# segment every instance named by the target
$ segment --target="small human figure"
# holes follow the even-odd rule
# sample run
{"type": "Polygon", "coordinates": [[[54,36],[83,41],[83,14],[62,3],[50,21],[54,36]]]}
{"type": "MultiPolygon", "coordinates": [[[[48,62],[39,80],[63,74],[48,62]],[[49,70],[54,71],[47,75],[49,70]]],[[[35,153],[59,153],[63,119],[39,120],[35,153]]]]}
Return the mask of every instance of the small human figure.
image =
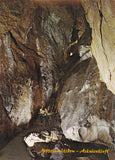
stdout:
{"type": "Polygon", "coordinates": [[[50,114],[46,108],[44,109],[40,109],[40,114],[44,117],[45,121],[45,126],[49,126],[49,116],[53,115],[55,113],[51,112],[50,114]]]}

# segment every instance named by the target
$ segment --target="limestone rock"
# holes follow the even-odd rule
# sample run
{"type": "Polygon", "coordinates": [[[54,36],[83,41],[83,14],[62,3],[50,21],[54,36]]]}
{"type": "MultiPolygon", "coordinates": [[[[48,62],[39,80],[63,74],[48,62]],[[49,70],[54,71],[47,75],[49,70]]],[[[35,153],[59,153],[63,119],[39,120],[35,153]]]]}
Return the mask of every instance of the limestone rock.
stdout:
{"type": "Polygon", "coordinates": [[[87,142],[95,140],[103,140],[102,136],[108,137],[104,142],[113,143],[114,136],[111,135],[115,132],[114,125],[114,101],[115,97],[113,95],[100,80],[100,75],[102,81],[106,83],[107,87],[115,94],[114,82],[115,84],[114,65],[114,12],[112,6],[114,3],[111,1],[84,1],[82,3],[49,3],[30,0],[31,1],[14,1],[2,0],[0,8],[0,90],[0,135],[3,139],[7,138],[23,128],[24,124],[28,126],[29,122],[34,120],[38,115],[40,108],[46,108],[53,112],[59,111],[61,122],[61,126],[64,134],[68,138],[79,141],[87,142]],[[99,130],[99,124],[106,124],[102,126],[99,130]],[[97,61],[93,59],[92,53],[97,61]],[[97,134],[94,136],[95,129],[97,134]],[[91,135],[92,139],[88,136],[91,135]],[[98,64],[99,71],[97,68],[98,64]]]}
{"type": "Polygon", "coordinates": [[[115,54],[114,56],[115,48],[115,6],[115,1],[113,0],[106,0],[108,1],[100,0],[102,1],[96,0],[90,0],[86,1],[83,1],[83,6],[87,15],[86,16],[88,23],[89,21],[90,26],[92,29],[92,45],[91,43],[92,52],[95,58],[96,59],[100,74],[100,79],[104,82],[105,82],[109,90],[111,90],[115,95],[115,54]]]}
{"type": "Polygon", "coordinates": [[[111,135],[110,130],[112,126],[114,131],[115,126],[111,123],[113,119],[112,118],[112,111],[113,113],[112,106],[113,100],[112,96],[113,96],[111,92],[106,89],[105,85],[101,82],[100,82],[98,70],[94,60],[86,60],[77,66],[77,70],[75,67],[72,74],[68,73],[69,74],[69,78],[67,78],[61,92],[60,97],[58,100],[58,106],[61,118],[61,125],[63,132],[67,139],[68,138],[74,140],[80,141],[87,142],[98,140],[100,140],[106,143],[112,144],[114,140],[111,135]],[[108,103],[111,104],[111,105],[108,105],[108,103]],[[110,107],[111,106],[111,110],[110,107]]]}
{"type": "MultiPolygon", "coordinates": [[[[44,108],[49,104],[51,109],[55,106],[56,91],[59,87],[56,90],[56,84],[59,84],[60,80],[66,71],[66,64],[71,61],[70,56],[66,53],[67,58],[64,62],[64,54],[66,49],[69,45],[71,43],[71,39],[74,23],[76,19],[75,13],[80,10],[84,13],[83,9],[81,5],[65,4],[61,5],[56,3],[52,4],[36,3],[29,1],[30,3],[21,0],[19,1],[14,1],[2,0],[0,8],[0,24],[1,28],[0,33],[0,95],[2,103],[0,107],[1,107],[3,112],[1,112],[0,115],[3,113],[3,117],[8,117],[8,122],[6,123],[11,130],[11,135],[13,128],[17,131],[23,127],[23,125],[28,125],[33,118],[33,117],[38,115],[40,108],[44,108]]],[[[8,129],[3,125],[4,130],[0,133],[2,138],[4,133],[8,129]]],[[[78,60],[73,58],[75,62],[78,60]]],[[[1,118],[0,123],[3,119],[5,118],[1,118]]],[[[84,19],[83,16],[82,14],[82,19],[84,19]]]]}

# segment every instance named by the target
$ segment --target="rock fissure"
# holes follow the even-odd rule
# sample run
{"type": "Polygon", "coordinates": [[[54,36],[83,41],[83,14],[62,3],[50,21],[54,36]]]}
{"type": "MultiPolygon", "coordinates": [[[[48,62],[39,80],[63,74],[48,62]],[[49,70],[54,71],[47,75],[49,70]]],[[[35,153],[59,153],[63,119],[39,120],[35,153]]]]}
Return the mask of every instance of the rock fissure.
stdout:
{"type": "MultiPolygon", "coordinates": [[[[104,46],[103,41],[103,32],[102,34],[103,30],[102,32],[103,19],[104,18],[102,13],[101,10],[99,10],[100,20],[101,18],[100,23],[100,29],[101,41],[103,49],[103,52],[106,58],[108,66],[108,68],[110,76],[110,82],[111,80],[111,75],[112,77],[111,72],[109,68],[109,63],[107,55],[106,55],[104,46]]],[[[102,10],[102,5],[101,8],[102,10]]]]}

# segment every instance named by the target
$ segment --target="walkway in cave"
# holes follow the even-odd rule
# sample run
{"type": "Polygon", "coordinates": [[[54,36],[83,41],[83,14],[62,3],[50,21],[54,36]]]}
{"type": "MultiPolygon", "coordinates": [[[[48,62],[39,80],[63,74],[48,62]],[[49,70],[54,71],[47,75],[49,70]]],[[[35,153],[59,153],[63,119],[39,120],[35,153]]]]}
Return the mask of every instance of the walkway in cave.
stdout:
{"type": "Polygon", "coordinates": [[[39,115],[36,121],[34,123],[30,128],[23,131],[15,137],[1,150],[0,151],[0,160],[32,160],[32,158],[30,156],[26,146],[23,139],[24,137],[25,136],[32,132],[38,132],[45,129],[47,130],[51,130],[56,127],[56,129],[58,125],[59,127],[59,120],[57,123],[57,120],[59,117],[55,115],[52,115],[53,121],[49,120],[48,124],[46,124],[45,119],[42,119],[42,123],[40,119],[39,120],[39,115]]]}
{"type": "Polygon", "coordinates": [[[0,152],[0,159],[3,160],[31,160],[31,157],[30,157],[25,145],[24,144],[23,139],[24,133],[21,133],[8,143],[6,147],[3,148],[0,152]]]}
{"type": "MultiPolygon", "coordinates": [[[[35,133],[44,130],[50,131],[56,128],[60,130],[60,125],[59,116],[57,115],[51,115],[53,116],[49,117],[49,122],[47,121],[42,117],[43,118],[41,122],[39,115],[37,119],[30,128],[23,131],[11,140],[0,152],[0,160],[32,160],[34,159],[31,157],[30,157],[29,153],[23,139],[24,139],[24,136],[26,136],[33,132],[35,133]]],[[[55,146],[56,143],[60,143],[62,145],[62,149],[65,144],[66,144],[66,148],[68,146],[74,150],[76,150],[74,149],[80,150],[84,148],[89,149],[93,148],[95,149],[99,149],[99,147],[103,148],[104,150],[105,146],[101,145],[97,145],[93,143],[86,144],[69,140],[62,138],[61,143],[59,142],[54,143],[46,144],[46,147],[53,146],[51,145],[55,146]]],[[[104,160],[108,160],[107,156],[105,155],[100,154],[97,158],[97,155],[87,155],[89,156],[88,160],[90,160],[92,157],[93,159],[94,160],[100,160],[104,158],[104,160]]],[[[66,154],[64,154],[64,159],[62,160],[69,160],[71,159],[71,155],[73,160],[82,160],[78,158],[79,156],[78,154],[74,155],[66,154]]],[[[44,144],[40,143],[37,144],[37,147],[38,151],[40,147],[44,147],[44,144]]],[[[43,157],[36,157],[34,160],[42,160],[44,159],[43,157]]],[[[47,157],[46,159],[49,160],[50,158],[51,157],[47,157]]],[[[84,160],[88,159],[86,158],[87,159],[82,159],[84,160]]]]}

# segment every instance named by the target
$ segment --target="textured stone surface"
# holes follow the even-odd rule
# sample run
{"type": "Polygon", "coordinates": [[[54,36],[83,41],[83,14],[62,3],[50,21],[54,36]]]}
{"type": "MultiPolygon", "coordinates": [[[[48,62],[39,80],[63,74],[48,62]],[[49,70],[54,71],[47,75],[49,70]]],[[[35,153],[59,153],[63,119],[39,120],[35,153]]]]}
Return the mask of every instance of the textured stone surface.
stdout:
{"type": "MultiPolygon", "coordinates": [[[[52,4],[37,3],[22,1],[11,1],[3,0],[0,9],[0,24],[1,28],[0,33],[0,90],[1,102],[0,106],[2,110],[1,121],[2,124],[4,120],[3,128],[1,128],[1,137],[4,133],[6,131],[6,135],[8,134],[6,128],[9,127],[12,131],[12,129],[22,125],[28,124],[33,117],[38,114],[38,110],[42,107],[43,108],[50,105],[53,110],[55,103],[55,99],[59,84],[58,82],[64,75],[66,71],[66,66],[70,67],[69,66],[70,61],[71,62],[69,54],[66,50],[71,42],[72,33],[76,20],[76,13],[81,10],[82,14],[77,16],[77,20],[81,16],[84,20],[83,13],[83,9],[81,5],[65,4],[60,5],[56,3],[52,4]],[[64,55],[66,55],[66,59],[64,61],[64,55]],[[7,117],[5,121],[3,117],[7,117]],[[7,127],[4,125],[7,124],[7,127]],[[63,13],[61,12],[63,9],[63,13]]],[[[76,58],[79,56],[75,53],[76,58]]],[[[79,59],[75,59],[74,63],[79,59]]]]}
{"type": "Polygon", "coordinates": [[[113,52],[114,32],[112,32],[114,25],[114,18],[109,1],[102,1],[102,5],[97,1],[83,1],[83,8],[80,3],[40,3],[37,1],[30,0],[29,2],[21,0],[19,1],[11,0],[13,1],[3,0],[0,6],[0,89],[0,136],[4,139],[14,134],[17,130],[21,129],[37,116],[40,108],[44,109],[45,108],[49,109],[48,112],[55,112],[58,108],[61,119],[61,126],[66,137],[76,140],[86,142],[97,140],[104,141],[104,143],[113,143],[114,135],[114,101],[115,97],[113,95],[100,80],[100,75],[102,80],[106,83],[108,88],[114,93],[114,57],[113,52]],[[93,59],[92,54],[93,54],[97,62],[93,59]],[[97,68],[98,64],[99,71],[97,68]]]}
{"type": "Polygon", "coordinates": [[[115,1],[113,0],[100,0],[102,1],[96,0],[89,0],[87,1],[83,1],[83,6],[87,15],[86,16],[88,23],[89,21],[90,26],[92,29],[92,42],[91,49],[92,47],[92,52],[97,62],[98,67],[100,72],[100,77],[103,82],[105,82],[109,90],[111,90],[115,95],[115,53],[114,55],[115,49],[115,7],[115,1]]]}
{"type": "Polygon", "coordinates": [[[114,137],[112,140],[112,136],[110,132],[110,129],[112,126],[114,131],[114,125],[111,124],[112,118],[112,108],[113,94],[109,91],[107,90],[106,86],[102,83],[101,82],[100,83],[98,70],[96,64],[94,60],[89,60],[81,62],[76,68],[75,67],[72,74],[70,75],[69,73],[69,78],[67,78],[63,88],[61,92],[59,101],[58,106],[60,112],[61,120],[61,126],[64,133],[67,138],[70,138],[74,140],[87,142],[96,140],[100,140],[105,142],[106,143],[111,143],[114,141],[114,137]]]}

